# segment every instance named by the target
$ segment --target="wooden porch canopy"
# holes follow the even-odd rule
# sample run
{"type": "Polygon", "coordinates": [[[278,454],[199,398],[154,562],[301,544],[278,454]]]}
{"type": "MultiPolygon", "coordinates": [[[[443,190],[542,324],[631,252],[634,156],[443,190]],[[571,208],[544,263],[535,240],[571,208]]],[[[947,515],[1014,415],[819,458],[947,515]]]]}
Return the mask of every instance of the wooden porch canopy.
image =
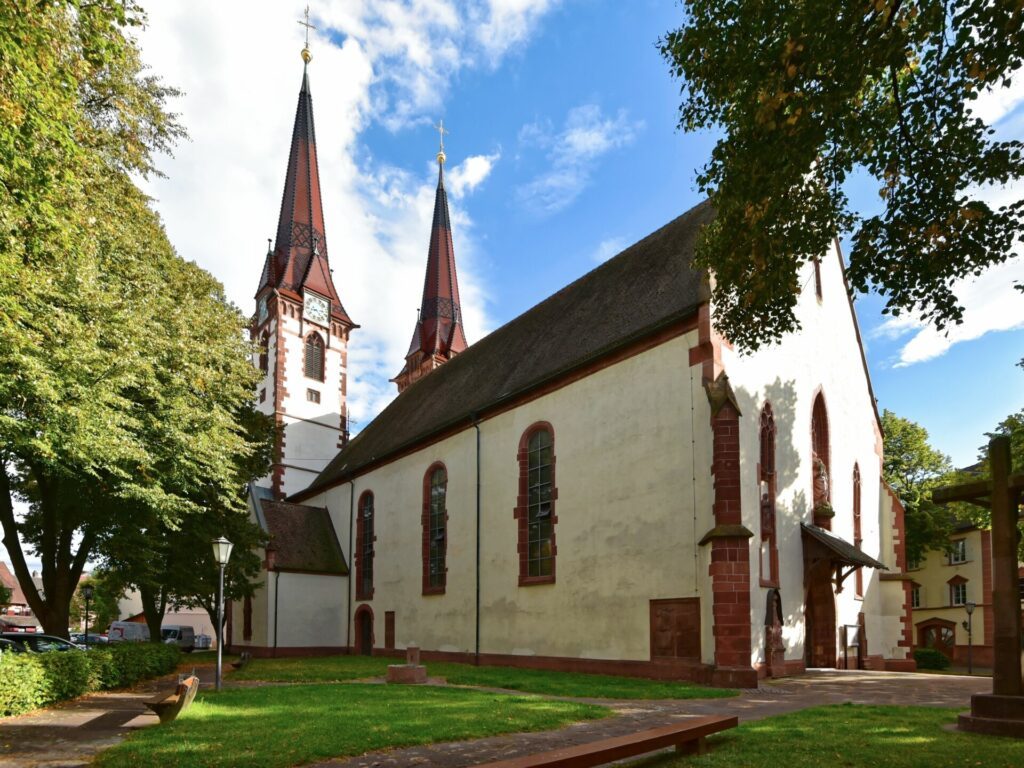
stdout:
{"type": "Polygon", "coordinates": [[[881,570],[888,570],[886,566],[868,555],[854,545],[815,525],[801,522],[801,530],[804,547],[805,562],[809,564],[826,559],[830,561],[835,571],[836,592],[842,591],[842,582],[859,567],[866,567],[881,570]]]}

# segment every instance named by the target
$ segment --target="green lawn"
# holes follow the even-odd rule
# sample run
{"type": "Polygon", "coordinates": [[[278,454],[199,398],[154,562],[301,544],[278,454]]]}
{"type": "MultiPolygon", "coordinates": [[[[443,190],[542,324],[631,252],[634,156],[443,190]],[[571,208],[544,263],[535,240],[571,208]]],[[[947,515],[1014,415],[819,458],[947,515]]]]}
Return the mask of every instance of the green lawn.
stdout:
{"type": "Polygon", "coordinates": [[[330,757],[351,756],[386,748],[484,737],[499,734],[559,728],[573,722],[606,716],[610,710],[592,705],[429,686],[339,685],[297,685],[233,689],[201,695],[189,710],[173,723],[146,728],[132,734],[127,740],[101,753],[92,765],[100,767],[165,768],[169,766],[283,768],[330,757]]]}
{"type": "Polygon", "coordinates": [[[819,768],[824,765],[842,768],[940,768],[949,767],[1018,768],[1024,764],[1024,741],[947,731],[942,726],[955,722],[959,710],[918,707],[869,706],[846,704],[815,708],[744,724],[738,728],[709,738],[710,753],[701,757],[669,757],[653,758],[632,764],[636,768],[707,768],[741,766],[745,768],[819,768]]]}
{"type": "MultiPolygon", "coordinates": [[[[433,677],[444,677],[451,684],[502,688],[538,694],[589,698],[630,699],[669,699],[714,698],[734,696],[737,692],[729,689],[711,688],[685,682],[648,680],[639,678],[559,672],[492,666],[475,667],[471,665],[437,662],[426,662],[428,674],[433,677]]],[[[395,659],[359,656],[335,656],[307,659],[255,659],[244,669],[231,674],[230,680],[259,680],[293,682],[336,682],[384,675],[388,664],[400,663],[395,659]]]]}

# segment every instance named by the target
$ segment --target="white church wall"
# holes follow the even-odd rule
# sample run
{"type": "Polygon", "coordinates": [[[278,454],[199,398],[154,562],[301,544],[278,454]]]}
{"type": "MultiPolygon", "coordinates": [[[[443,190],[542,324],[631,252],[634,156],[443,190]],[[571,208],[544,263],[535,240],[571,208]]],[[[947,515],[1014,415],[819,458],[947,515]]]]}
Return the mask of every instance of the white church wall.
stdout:
{"type": "Polygon", "coordinates": [[[276,632],[276,646],[283,648],[298,648],[307,647],[336,648],[346,645],[347,587],[348,580],[343,577],[296,573],[275,573],[270,576],[270,587],[267,596],[270,609],[269,646],[274,648],[276,632]],[[274,615],[275,608],[277,613],[275,622],[274,615]]]}
{"type": "MultiPolygon", "coordinates": [[[[765,401],[771,401],[776,424],[777,516],[780,594],[782,599],[787,660],[802,660],[804,651],[804,579],[800,521],[812,522],[811,413],[817,391],[823,392],[828,414],[834,533],[848,541],[853,541],[853,469],[859,464],[861,484],[862,549],[876,559],[881,553],[878,499],[880,445],[873,405],[842,276],[839,253],[834,247],[821,261],[822,299],[816,297],[813,265],[808,264],[801,274],[804,287],[795,310],[803,330],[787,335],[783,342],[748,355],[731,348],[723,348],[723,363],[740,405],[742,504],[745,526],[756,534],[751,541],[752,627],[752,661],[763,659],[765,587],[756,595],[760,577],[758,550],[761,530],[757,468],[759,457],[759,417],[765,401]]],[[[855,575],[848,576],[837,599],[837,625],[856,624],[859,611],[871,617],[868,628],[869,640],[881,609],[875,574],[865,571],[865,600],[855,597],[855,575]]],[[[837,649],[842,649],[841,628],[837,637],[837,649]]],[[[877,653],[878,645],[870,645],[871,653],[877,653]]]]}
{"type": "MultiPolygon", "coordinates": [[[[695,542],[710,526],[710,442],[707,403],[697,369],[690,369],[687,351],[698,342],[692,331],[481,423],[481,652],[491,653],[633,660],[650,659],[650,599],[702,597],[704,647],[710,646],[710,608],[705,590],[707,563],[695,542]],[[518,522],[513,518],[519,483],[518,446],[524,431],[537,421],[550,421],[554,432],[556,464],[556,583],[519,587],[518,522]]],[[[414,642],[424,649],[470,652],[475,648],[476,433],[469,429],[374,470],[355,480],[355,502],[366,489],[374,492],[376,513],[373,609],[377,647],[383,646],[385,611],[395,611],[397,648],[414,642]],[[434,461],[443,461],[448,470],[448,516],[447,583],[444,595],[422,596],[422,487],[424,474],[434,461]]],[[[345,483],[305,503],[328,506],[347,553],[349,486],[345,483]]]]}

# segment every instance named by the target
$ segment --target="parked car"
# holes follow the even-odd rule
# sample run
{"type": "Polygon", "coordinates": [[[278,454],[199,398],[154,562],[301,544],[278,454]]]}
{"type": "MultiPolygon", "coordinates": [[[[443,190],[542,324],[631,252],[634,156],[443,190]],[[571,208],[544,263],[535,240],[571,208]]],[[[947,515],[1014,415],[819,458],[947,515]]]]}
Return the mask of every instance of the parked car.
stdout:
{"type": "Polygon", "coordinates": [[[57,651],[61,652],[69,651],[86,650],[80,646],[58,637],[49,635],[32,633],[8,633],[4,632],[0,639],[10,641],[25,651],[41,653],[57,651]]]}
{"type": "Polygon", "coordinates": [[[25,649],[20,645],[12,640],[4,638],[0,638],[0,656],[7,653],[20,653],[25,652],[25,649]]]}
{"type": "Polygon", "coordinates": [[[107,644],[108,640],[107,636],[102,634],[94,634],[90,632],[88,635],[88,642],[86,642],[86,635],[83,633],[71,633],[70,638],[73,643],[90,647],[107,644]]]}
{"type": "Polygon", "coordinates": [[[186,653],[190,653],[195,649],[196,641],[194,630],[192,626],[178,625],[163,625],[161,629],[162,635],[162,639],[165,644],[171,644],[176,645],[186,653]]]}
{"type": "Polygon", "coordinates": [[[107,631],[108,643],[129,641],[134,642],[145,642],[150,640],[149,630],[147,624],[132,622],[116,621],[111,623],[107,631]]]}

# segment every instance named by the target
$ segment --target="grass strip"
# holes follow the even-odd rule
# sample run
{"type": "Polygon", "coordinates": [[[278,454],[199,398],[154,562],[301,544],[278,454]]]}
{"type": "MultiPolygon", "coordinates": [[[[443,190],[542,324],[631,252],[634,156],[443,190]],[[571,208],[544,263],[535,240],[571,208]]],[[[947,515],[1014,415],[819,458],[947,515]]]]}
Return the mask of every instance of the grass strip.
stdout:
{"type": "Polygon", "coordinates": [[[819,768],[824,765],[845,768],[1018,768],[1024,764],[1024,741],[945,730],[963,709],[920,707],[875,706],[844,704],[818,707],[742,724],[739,728],[708,738],[709,754],[698,757],[666,757],[652,758],[630,764],[635,768],[706,768],[742,766],[746,768],[819,768]]]}
{"type": "MultiPolygon", "coordinates": [[[[427,662],[428,674],[433,677],[445,677],[451,684],[510,689],[535,694],[584,698],[627,699],[682,699],[731,697],[738,693],[734,690],[708,687],[681,681],[661,681],[630,677],[490,666],[475,667],[471,665],[442,662],[427,662]]],[[[399,663],[396,659],[360,656],[335,656],[329,657],[294,659],[255,659],[244,669],[232,674],[231,680],[260,680],[282,682],[337,682],[384,675],[388,664],[399,663]]]]}
{"type": "Polygon", "coordinates": [[[190,709],[174,722],[139,730],[121,743],[99,754],[92,765],[99,767],[164,768],[181,764],[196,768],[284,768],[333,757],[352,756],[376,750],[558,728],[574,722],[608,716],[609,709],[586,704],[428,686],[340,685],[297,685],[233,689],[201,695],[190,709]]]}

